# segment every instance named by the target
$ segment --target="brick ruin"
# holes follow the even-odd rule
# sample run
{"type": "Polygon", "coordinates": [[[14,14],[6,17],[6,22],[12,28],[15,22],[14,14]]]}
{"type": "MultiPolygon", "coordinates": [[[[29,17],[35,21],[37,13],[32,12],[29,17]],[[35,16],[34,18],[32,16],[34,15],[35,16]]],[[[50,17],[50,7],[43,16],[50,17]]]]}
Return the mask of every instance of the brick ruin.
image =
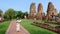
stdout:
{"type": "Polygon", "coordinates": [[[59,20],[59,21],[59,22],[55,22],[57,23],[53,22],[51,23],[51,21],[49,20],[53,19],[53,16],[56,16],[54,17],[58,16],[57,10],[50,1],[48,4],[47,12],[46,16],[44,16],[43,7],[41,3],[39,3],[38,7],[38,11],[35,15],[35,19],[36,17],[35,22],[34,20],[33,25],[41,27],[55,32],[59,34],[60,34],[60,26],[55,26],[56,27],[54,27],[48,24],[51,24],[59,24],[60,25],[60,21],[59,19],[60,19],[59,17],[54,19],[54,20],[57,19],[59,20]],[[38,19],[43,20],[43,17],[46,21],[46,23],[41,23],[37,22],[36,18],[37,20],[38,19]],[[50,21],[50,23],[48,22],[50,21]]]}
{"type": "Polygon", "coordinates": [[[51,19],[52,19],[52,15],[57,16],[58,16],[57,10],[50,1],[48,4],[47,11],[46,17],[45,15],[44,17],[43,7],[41,3],[39,3],[38,8],[36,13],[36,8],[35,3],[32,3],[30,6],[30,12],[29,17],[30,19],[34,19],[34,18],[42,20],[45,19],[47,21],[51,19]]]}
{"type": "Polygon", "coordinates": [[[41,3],[39,3],[38,7],[37,18],[37,19],[41,19],[41,21],[44,17],[43,7],[41,3]]]}
{"type": "Polygon", "coordinates": [[[29,17],[30,19],[34,19],[36,16],[36,8],[35,3],[32,3],[30,6],[30,12],[29,17]]]}
{"type": "Polygon", "coordinates": [[[52,15],[57,16],[58,15],[57,10],[56,10],[51,2],[50,3],[49,1],[47,10],[46,21],[47,21],[51,19],[52,19],[52,15]]]}
{"type": "Polygon", "coordinates": [[[54,27],[49,25],[50,24],[46,24],[35,22],[33,22],[33,25],[44,28],[55,32],[59,34],[60,34],[60,26],[58,26],[54,27]]]}
{"type": "Polygon", "coordinates": [[[35,3],[32,3],[30,7],[30,11],[29,18],[32,19],[36,18],[37,19],[41,19],[42,20],[44,16],[43,7],[41,3],[39,3],[38,8],[38,12],[36,12],[36,8],[35,3]]]}

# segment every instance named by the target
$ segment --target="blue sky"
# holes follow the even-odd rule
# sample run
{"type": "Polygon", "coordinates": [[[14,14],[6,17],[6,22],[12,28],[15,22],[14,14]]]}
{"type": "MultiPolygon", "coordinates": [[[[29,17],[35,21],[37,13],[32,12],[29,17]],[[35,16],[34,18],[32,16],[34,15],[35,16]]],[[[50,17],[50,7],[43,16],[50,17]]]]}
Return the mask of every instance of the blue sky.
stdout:
{"type": "Polygon", "coordinates": [[[12,9],[20,11],[18,10],[20,10],[24,12],[28,11],[29,13],[30,9],[29,9],[32,2],[34,2],[36,5],[36,12],[37,10],[38,4],[41,3],[42,3],[43,7],[43,11],[46,13],[48,2],[52,2],[54,6],[57,10],[59,13],[60,9],[60,0],[0,0],[0,9],[4,10],[2,11],[4,12],[10,8],[14,8],[12,9]]]}

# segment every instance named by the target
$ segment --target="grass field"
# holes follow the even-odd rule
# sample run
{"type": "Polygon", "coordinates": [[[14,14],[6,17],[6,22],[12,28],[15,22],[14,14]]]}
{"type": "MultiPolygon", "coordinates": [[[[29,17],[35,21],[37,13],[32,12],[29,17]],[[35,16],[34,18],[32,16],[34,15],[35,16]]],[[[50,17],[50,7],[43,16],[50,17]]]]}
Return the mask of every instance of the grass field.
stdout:
{"type": "Polygon", "coordinates": [[[59,26],[60,26],[60,25],[56,24],[49,24],[49,25],[54,27],[59,26]]]}
{"type": "Polygon", "coordinates": [[[10,23],[10,21],[3,21],[5,22],[0,22],[0,34],[5,34],[6,31],[10,23]]]}
{"type": "MultiPolygon", "coordinates": [[[[52,31],[50,31],[46,29],[39,27],[33,25],[31,24],[35,21],[33,20],[28,20],[30,19],[26,20],[28,19],[22,19],[21,25],[26,29],[32,34],[58,34],[52,31]]],[[[10,23],[10,21],[5,21],[1,23],[0,21],[0,34],[5,34],[6,31],[10,23]]],[[[43,23],[44,23],[44,21],[38,20],[38,22],[43,23]]],[[[55,25],[51,24],[53,25],[51,26],[57,26],[55,25]]]]}
{"type": "Polygon", "coordinates": [[[54,27],[59,26],[60,26],[59,24],[53,24],[45,23],[45,21],[39,20],[36,21],[40,23],[41,23],[45,24],[44,23],[54,27]]]}
{"type": "MultiPolygon", "coordinates": [[[[34,20],[24,20],[22,19],[21,25],[26,29],[32,34],[57,34],[57,33],[50,31],[46,29],[43,29],[43,28],[32,25],[32,22],[33,24],[34,20]]],[[[40,22],[42,22],[41,20],[40,22]]]]}

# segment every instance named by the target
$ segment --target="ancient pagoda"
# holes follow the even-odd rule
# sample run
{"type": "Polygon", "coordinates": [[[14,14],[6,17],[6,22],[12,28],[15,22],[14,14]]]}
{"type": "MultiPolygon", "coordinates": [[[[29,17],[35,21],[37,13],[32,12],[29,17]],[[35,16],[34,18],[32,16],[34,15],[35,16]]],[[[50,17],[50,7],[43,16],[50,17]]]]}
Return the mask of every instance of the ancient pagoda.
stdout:
{"type": "Polygon", "coordinates": [[[56,7],[55,9],[53,5],[50,1],[48,4],[47,13],[46,18],[46,22],[47,21],[51,19],[52,19],[53,16],[51,15],[57,16],[58,15],[56,7]]]}
{"type": "Polygon", "coordinates": [[[37,19],[41,19],[41,21],[44,17],[43,7],[41,3],[39,3],[38,7],[37,18],[37,19]]]}
{"type": "Polygon", "coordinates": [[[29,17],[30,19],[34,19],[36,16],[36,8],[35,3],[32,3],[30,6],[30,12],[29,17]]]}

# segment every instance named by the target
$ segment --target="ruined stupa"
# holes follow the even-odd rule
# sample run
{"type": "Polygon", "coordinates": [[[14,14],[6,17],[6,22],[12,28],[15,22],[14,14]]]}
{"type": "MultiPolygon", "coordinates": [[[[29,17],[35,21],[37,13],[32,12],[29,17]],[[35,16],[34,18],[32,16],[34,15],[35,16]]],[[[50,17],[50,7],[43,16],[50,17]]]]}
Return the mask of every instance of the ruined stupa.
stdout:
{"type": "Polygon", "coordinates": [[[38,7],[37,18],[37,19],[41,19],[41,21],[44,17],[43,7],[41,3],[39,3],[38,7]]]}
{"type": "Polygon", "coordinates": [[[36,8],[35,3],[32,3],[30,6],[30,12],[29,17],[30,19],[34,19],[36,16],[36,8]]]}
{"type": "Polygon", "coordinates": [[[57,16],[58,14],[56,8],[55,9],[52,3],[53,2],[49,2],[48,4],[47,13],[46,17],[46,21],[50,20],[52,17],[52,15],[57,16]]]}

